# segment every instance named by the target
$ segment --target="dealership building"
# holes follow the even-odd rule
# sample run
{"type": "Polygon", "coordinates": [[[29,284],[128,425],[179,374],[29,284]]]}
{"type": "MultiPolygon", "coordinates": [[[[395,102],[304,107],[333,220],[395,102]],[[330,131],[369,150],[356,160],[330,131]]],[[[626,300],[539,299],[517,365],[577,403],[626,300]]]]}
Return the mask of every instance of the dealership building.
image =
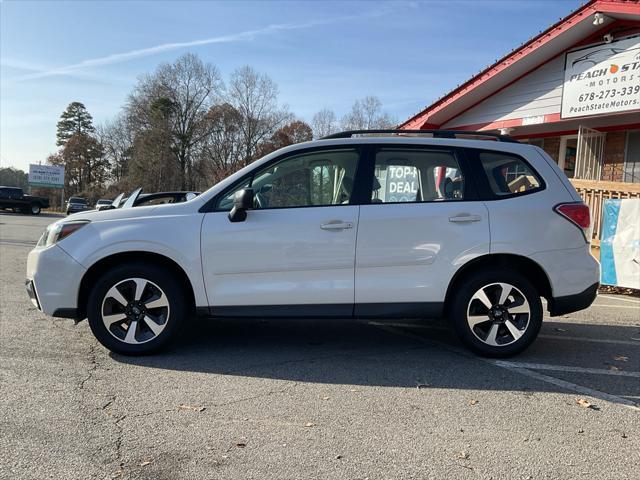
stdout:
{"type": "Polygon", "coordinates": [[[592,0],[513,51],[403,123],[400,129],[442,129],[499,132],[541,147],[554,159],[585,195],[595,195],[604,189],[610,193],[604,196],[633,197],[640,196],[640,3],[636,0],[592,0]],[[612,182],[621,183],[612,187],[612,182]]]}

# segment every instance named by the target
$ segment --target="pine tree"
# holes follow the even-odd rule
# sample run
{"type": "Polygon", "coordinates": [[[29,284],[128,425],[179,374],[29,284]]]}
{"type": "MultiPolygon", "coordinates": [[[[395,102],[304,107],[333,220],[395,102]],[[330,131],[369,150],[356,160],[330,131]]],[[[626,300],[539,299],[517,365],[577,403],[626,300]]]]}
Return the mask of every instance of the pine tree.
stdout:
{"type": "Polygon", "coordinates": [[[57,146],[64,146],[73,135],[78,134],[89,134],[96,131],[92,123],[93,119],[82,102],[72,102],[61,115],[60,120],[57,125],[57,146]]]}

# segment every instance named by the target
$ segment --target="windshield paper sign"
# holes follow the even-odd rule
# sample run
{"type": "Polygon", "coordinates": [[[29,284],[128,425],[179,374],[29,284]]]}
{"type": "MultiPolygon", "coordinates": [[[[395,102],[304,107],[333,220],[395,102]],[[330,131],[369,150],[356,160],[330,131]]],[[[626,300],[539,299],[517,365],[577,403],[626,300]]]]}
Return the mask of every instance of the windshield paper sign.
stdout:
{"type": "Polygon", "coordinates": [[[640,37],[636,36],[614,42],[567,53],[565,63],[565,73],[562,99],[561,118],[569,118],[640,109],[640,37]]]}

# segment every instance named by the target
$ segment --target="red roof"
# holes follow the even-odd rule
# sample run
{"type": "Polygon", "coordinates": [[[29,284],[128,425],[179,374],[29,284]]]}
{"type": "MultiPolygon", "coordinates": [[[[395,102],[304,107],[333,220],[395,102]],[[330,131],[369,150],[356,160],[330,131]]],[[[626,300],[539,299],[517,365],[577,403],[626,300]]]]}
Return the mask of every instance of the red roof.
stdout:
{"type": "Polygon", "coordinates": [[[613,23],[619,21],[628,21],[637,22],[640,18],[640,0],[592,0],[496,62],[400,125],[399,129],[437,128],[483,100],[527,74],[545,62],[600,32],[610,28],[613,23]],[[593,23],[594,13],[605,13],[604,22],[596,28],[593,23]]]}

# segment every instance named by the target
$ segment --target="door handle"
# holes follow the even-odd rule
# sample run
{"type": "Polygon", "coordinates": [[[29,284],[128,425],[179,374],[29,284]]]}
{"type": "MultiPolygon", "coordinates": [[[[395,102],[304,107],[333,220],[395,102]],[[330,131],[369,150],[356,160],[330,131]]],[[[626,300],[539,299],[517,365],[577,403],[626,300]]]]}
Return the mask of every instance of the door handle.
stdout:
{"type": "Polygon", "coordinates": [[[477,215],[456,215],[458,216],[449,217],[449,221],[455,223],[477,222],[481,220],[481,216],[477,215]]]}
{"type": "Polygon", "coordinates": [[[337,221],[339,222],[331,222],[325,223],[320,225],[320,228],[324,230],[341,230],[353,228],[353,223],[351,222],[341,222],[337,221]]]}

